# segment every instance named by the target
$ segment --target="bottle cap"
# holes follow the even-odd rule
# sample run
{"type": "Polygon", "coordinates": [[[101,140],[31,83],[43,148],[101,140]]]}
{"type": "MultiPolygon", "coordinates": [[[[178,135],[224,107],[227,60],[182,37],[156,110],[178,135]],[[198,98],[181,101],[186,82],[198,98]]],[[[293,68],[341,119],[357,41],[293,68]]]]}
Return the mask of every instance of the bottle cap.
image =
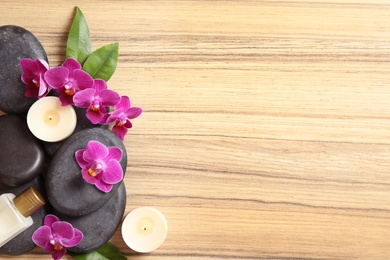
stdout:
{"type": "Polygon", "coordinates": [[[29,187],[21,193],[16,196],[13,200],[13,202],[19,211],[24,217],[28,217],[45,205],[45,201],[40,193],[33,187],[29,187]]]}

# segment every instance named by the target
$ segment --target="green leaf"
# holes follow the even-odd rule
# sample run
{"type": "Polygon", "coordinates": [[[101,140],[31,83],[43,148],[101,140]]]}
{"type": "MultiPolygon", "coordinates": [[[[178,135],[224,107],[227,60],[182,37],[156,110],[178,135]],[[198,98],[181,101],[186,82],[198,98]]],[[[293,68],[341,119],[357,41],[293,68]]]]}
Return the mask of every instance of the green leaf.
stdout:
{"type": "Polygon", "coordinates": [[[98,49],[89,55],[83,66],[83,70],[90,74],[94,79],[99,78],[108,81],[114,73],[117,65],[118,57],[119,45],[118,43],[114,43],[102,47],[98,49]]]}
{"type": "Polygon", "coordinates": [[[79,254],[68,251],[68,254],[72,257],[77,260],[127,260],[127,258],[112,244],[108,242],[104,245],[96,250],[86,254],[79,254]]]}
{"type": "Polygon", "coordinates": [[[70,29],[68,36],[66,51],[66,58],[70,57],[74,58],[81,64],[83,64],[91,52],[91,42],[89,30],[87,23],[83,14],[80,9],[76,6],[76,14],[70,29]]]}

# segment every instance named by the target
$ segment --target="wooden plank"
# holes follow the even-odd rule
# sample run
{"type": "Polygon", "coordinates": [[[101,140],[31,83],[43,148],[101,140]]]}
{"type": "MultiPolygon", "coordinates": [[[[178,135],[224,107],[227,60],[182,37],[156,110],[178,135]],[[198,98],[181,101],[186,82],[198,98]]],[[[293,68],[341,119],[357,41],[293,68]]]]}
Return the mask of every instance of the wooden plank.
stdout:
{"type": "MultiPolygon", "coordinates": [[[[41,40],[48,54],[50,65],[55,66],[63,62],[67,33],[77,4],[89,23],[94,49],[116,41],[120,46],[120,57],[117,71],[109,82],[109,87],[131,98],[134,105],[144,108],[144,114],[136,120],[125,141],[128,152],[129,164],[125,180],[128,196],[126,213],[139,206],[152,206],[160,209],[167,218],[169,231],[167,239],[161,248],[147,255],[136,254],[124,245],[119,228],[111,241],[132,259],[390,259],[390,162],[390,87],[389,67],[390,25],[390,3],[386,1],[329,0],[325,1],[288,0],[282,1],[101,1],[97,2],[81,1],[54,2],[44,0],[4,2],[0,8],[0,24],[16,24],[29,29],[41,40]]],[[[52,259],[41,249],[36,249],[31,254],[15,257],[0,256],[6,259],[52,259]]]]}

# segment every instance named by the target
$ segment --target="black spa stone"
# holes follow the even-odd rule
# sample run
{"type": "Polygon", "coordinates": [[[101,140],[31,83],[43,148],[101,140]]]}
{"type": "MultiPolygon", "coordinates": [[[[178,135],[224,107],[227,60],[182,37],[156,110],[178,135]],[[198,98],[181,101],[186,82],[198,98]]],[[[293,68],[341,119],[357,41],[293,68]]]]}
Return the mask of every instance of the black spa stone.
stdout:
{"type": "Polygon", "coordinates": [[[47,61],[47,57],[44,48],[38,40],[32,33],[21,27],[10,25],[0,26],[0,110],[12,114],[25,114],[36,99],[25,97],[26,85],[21,80],[22,71],[20,67],[20,60],[26,58],[37,59],[39,58],[47,61]]]}
{"type": "Polygon", "coordinates": [[[81,217],[71,217],[58,213],[54,212],[62,221],[66,221],[72,224],[74,228],[76,228],[82,231],[84,236],[80,244],[68,249],[71,251],[77,253],[88,253],[102,246],[113,236],[123,216],[126,205],[126,189],[123,181],[111,199],[99,209],[92,213],[81,217]]]}
{"type": "Polygon", "coordinates": [[[29,187],[35,187],[39,191],[46,201],[46,205],[37,211],[31,216],[33,220],[33,225],[11,240],[0,248],[0,254],[11,255],[19,255],[27,253],[34,249],[36,247],[35,243],[31,239],[32,235],[36,229],[43,225],[43,221],[45,216],[49,213],[50,207],[49,203],[45,197],[44,184],[43,177],[39,176],[30,182],[20,186],[16,187],[10,187],[0,183],[0,194],[7,193],[12,193],[17,195],[29,187]]]}
{"type": "Polygon", "coordinates": [[[109,130],[101,128],[93,128],[80,131],[74,134],[68,138],[55,154],[50,164],[46,177],[46,190],[48,198],[52,206],[58,211],[69,216],[82,216],[90,213],[98,209],[106,203],[115,193],[121,183],[115,184],[110,192],[105,193],[96,188],[97,187],[84,181],[81,175],[81,169],[75,158],[75,151],[85,149],[89,141],[98,141],[107,146],[117,146],[122,150],[123,154],[120,164],[125,174],[127,166],[127,154],[126,149],[122,141],[113,133],[109,130]]]}
{"type": "Polygon", "coordinates": [[[29,130],[25,119],[17,115],[8,115],[8,114],[0,116],[0,183],[10,186],[19,186],[32,180],[40,174],[43,168],[44,156],[43,150],[39,142],[29,130]]]}
{"type": "MultiPolygon", "coordinates": [[[[86,108],[81,108],[74,106],[73,106],[75,110],[77,118],[77,122],[76,127],[73,133],[74,134],[82,130],[96,127],[108,129],[108,125],[93,124],[86,116],[86,108]]],[[[49,158],[53,157],[55,153],[66,140],[62,140],[64,141],[54,142],[46,142],[42,141],[43,148],[45,153],[49,158]]]]}

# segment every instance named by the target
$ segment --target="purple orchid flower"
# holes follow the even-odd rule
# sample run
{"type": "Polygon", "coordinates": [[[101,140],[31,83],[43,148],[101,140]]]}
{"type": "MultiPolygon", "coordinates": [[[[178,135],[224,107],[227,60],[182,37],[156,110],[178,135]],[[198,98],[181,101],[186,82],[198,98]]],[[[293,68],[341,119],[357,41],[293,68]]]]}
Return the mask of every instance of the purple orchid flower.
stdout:
{"type": "Polygon", "coordinates": [[[100,123],[105,114],[106,110],[105,106],[114,106],[119,102],[120,98],[119,94],[117,92],[107,89],[107,85],[105,81],[100,79],[96,79],[92,88],[85,89],[80,91],[81,92],[76,93],[73,99],[75,105],[79,107],[87,108],[86,117],[94,124],[100,123]]]}
{"type": "Polygon", "coordinates": [[[93,184],[100,190],[106,193],[111,191],[113,184],[119,183],[123,178],[123,171],[121,166],[119,162],[122,157],[122,150],[119,148],[114,146],[112,147],[107,147],[101,143],[97,141],[90,141],[87,145],[86,149],[76,151],[75,156],[77,162],[82,169],[81,171],[83,179],[88,183],[93,184]]]}
{"type": "Polygon", "coordinates": [[[49,70],[45,73],[44,77],[48,84],[60,94],[59,98],[63,106],[73,104],[73,97],[78,91],[92,87],[94,82],[93,78],[86,72],[81,69],[81,65],[76,59],[72,58],[68,58],[61,66],[56,67],[49,70]]]}
{"type": "Polygon", "coordinates": [[[47,95],[51,89],[47,83],[44,78],[44,74],[49,70],[49,66],[47,62],[41,59],[33,60],[29,58],[20,60],[20,65],[23,73],[21,79],[26,84],[26,88],[25,97],[36,97],[41,98],[47,95]]]}
{"type": "Polygon", "coordinates": [[[115,108],[114,112],[106,115],[104,119],[103,118],[104,123],[109,124],[115,122],[115,124],[111,130],[123,141],[125,136],[128,130],[128,129],[132,127],[130,120],[138,117],[142,113],[142,109],[138,107],[131,107],[130,100],[128,96],[122,96],[119,103],[113,108],[115,108]]]}
{"type": "Polygon", "coordinates": [[[60,259],[61,257],[65,255],[67,251],[66,247],[73,247],[80,243],[83,237],[83,233],[79,230],[75,228],[69,223],[64,221],[60,221],[59,218],[54,215],[48,214],[44,219],[44,225],[40,227],[33,233],[32,238],[33,242],[37,245],[45,249],[46,252],[52,253],[52,258],[56,260],[60,259]]]}

